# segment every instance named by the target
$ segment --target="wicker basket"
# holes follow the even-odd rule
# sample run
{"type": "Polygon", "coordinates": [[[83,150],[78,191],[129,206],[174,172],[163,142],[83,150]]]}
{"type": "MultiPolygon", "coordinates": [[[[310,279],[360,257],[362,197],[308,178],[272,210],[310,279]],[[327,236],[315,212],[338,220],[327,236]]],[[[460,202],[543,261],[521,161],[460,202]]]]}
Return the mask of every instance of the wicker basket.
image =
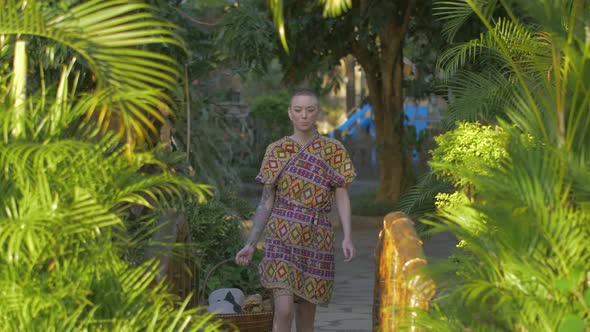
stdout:
{"type": "MultiPolygon", "coordinates": [[[[273,310],[256,313],[247,313],[225,314],[216,314],[216,317],[220,319],[223,323],[223,331],[257,332],[272,332],[273,310]]],[[[205,294],[209,279],[213,272],[226,263],[234,263],[234,259],[227,259],[213,266],[207,274],[205,278],[200,299],[201,305],[206,305],[205,294]]],[[[251,266],[254,266],[251,262],[251,266]]]]}

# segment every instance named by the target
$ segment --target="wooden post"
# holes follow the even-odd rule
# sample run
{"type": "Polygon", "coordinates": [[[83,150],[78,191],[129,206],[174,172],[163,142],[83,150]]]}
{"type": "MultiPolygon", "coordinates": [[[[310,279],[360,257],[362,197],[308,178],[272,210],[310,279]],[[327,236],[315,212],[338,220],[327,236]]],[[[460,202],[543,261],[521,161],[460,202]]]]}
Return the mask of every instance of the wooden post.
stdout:
{"type": "Polygon", "coordinates": [[[386,332],[400,331],[403,323],[404,330],[419,331],[413,321],[413,313],[408,309],[416,308],[424,310],[428,309],[429,303],[434,295],[435,289],[433,281],[426,277],[419,269],[427,264],[422,248],[422,244],[415,231],[412,220],[401,212],[394,212],[385,216],[383,228],[379,235],[379,239],[375,251],[375,276],[373,318],[373,331],[386,332]]]}

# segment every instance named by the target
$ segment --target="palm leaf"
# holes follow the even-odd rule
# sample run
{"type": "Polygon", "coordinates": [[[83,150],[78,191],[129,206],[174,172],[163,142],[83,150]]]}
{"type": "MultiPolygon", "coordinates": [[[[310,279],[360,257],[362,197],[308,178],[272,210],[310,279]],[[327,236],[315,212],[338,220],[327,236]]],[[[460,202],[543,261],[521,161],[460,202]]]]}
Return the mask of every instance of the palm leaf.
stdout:
{"type": "Polygon", "coordinates": [[[555,290],[561,280],[570,280],[577,270],[584,269],[590,256],[586,239],[590,232],[586,214],[571,208],[564,203],[569,195],[569,185],[561,156],[554,151],[544,149],[542,145],[533,148],[517,139],[509,147],[510,157],[508,163],[484,177],[463,173],[478,187],[478,201],[468,206],[455,206],[442,211],[439,215],[451,231],[466,243],[466,250],[476,259],[463,261],[456,267],[459,280],[447,278],[447,288],[451,295],[445,299],[452,306],[459,305],[464,307],[457,313],[467,325],[482,327],[489,323],[513,331],[519,324],[529,330],[556,330],[560,322],[574,308],[576,301],[571,293],[555,290]]]}
{"type": "Polygon", "coordinates": [[[113,97],[114,107],[97,106],[94,112],[99,112],[101,118],[110,118],[113,113],[122,118],[121,123],[128,138],[145,139],[145,126],[154,130],[153,124],[147,121],[146,114],[162,122],[163,118],[157,107],[161,100],[170,100],[166,91],[171,90],[178,74],[173,60],[166,56],[147,50],[145,46],[153,44],[169,44],[181,46],[181,42],[174,36],[171,25],[154,18],[150,7],[140,2],[115,0],[93,0],[74,7],[66,12],[45,7],[34,1],[25,3],[14,0],[8,0],[0,14],[0,35],[32,35],[51,39],[72,49],[84,62],[96,78],[97,91],[108,90],[108,94],[119,91],[125,95],[142,92],[144,99],[119,100],[116,93],[113,97]]]}
{"type": "MultiPolygon", "coordinates": [[[[471,17],[475,15],[473,10],[467,2],[463,0],[455,0],[451,1],[435,1],[434,6],[434,15],[446,23],[443,25],[443,34],[450,42],[454,39],[457,33],[466,23],[471,17]]],[[[498,0],[490,1],[479,0],[474,2],[486,13],[489,18],[497,6],[498,0]]]]}
{"type": "MultiPolygon", "coordinates": [[[[510,139],[506,150],[509,155],[499,166],[488,169],[484,177],[468,170],[444,168],[477,188],[475,199],[443,208],[437,216],[464,244],[464,254],[457,256],[460,262],[454,265],[454,277],[446,276],[445,295],[438,303],[444,312],[433,317],[447,316],[449,321],[458,320],[460,325],[481,331],[492,330],[560,331],[568,330],[567,323],[574,320],[588,327],[588,302],[578,295],[588,291],[584,282],[587,277],[590,249],[587,239],[590,234],[587,181],[589,177],[587,139],[589,122],[588,115],[588,41],[578,27],[587,26],[588,16],[575,9],[584,1],[510,1],[503,4],[512,24],[492,24],[472,0],[466,0],[487,28],[491,38],[489,43],[473,42],[476,47],[490,46],[498,56],[490,62],[512,89],[510,101],[502,110],[507,116],[498,122],[510,139]],[[521,26],[509,5],[515,3],[528,21],[535,22],[536,26],[521,26]],[[532,42],[526,43],[526,36],[530,36],[532,42]],[[530,33],[516,31],[522,28],[530,33]]],[[[442,165],[432,164],[434,170],[442,165]]]]}
{"type": "Polygon", "coordinates": [[[429,172],[417,178],[417,184],[411,187],[400,199],[396,206],[395,210],[400,210],[409,215],[418,216],[412,218],[417,220],[426,213],[435,212],[435,207],[436,195],[442,192],[448,192],[453,190],[452,186],[436,177],[433,173],[429,172]]]}
{"type": "Polygon", "coordinates": [[[450,105],[444,120],[446,128],[450,128],[458,121],[468,121],[472,122],[481,121],[485,123],[493,123],[497,117],[505,117],[504,110],[511,107],[514,103],[514,95],[517,94],[517,87],[500,72],[491,70],[481,72],[461,71],[457,73],[447,86],[453,94],[453,101],[450,105]]]}
{"type": "Polygon", "coordinates": [[[547,67],[551,62],[551,56],[546,43],[545,36],[535,34],[521,24],[503,18],[499,18],[494,26],[492,30],[482,33],[479,38],[452,46],[441,55],[438,61],[437,66],[444,71],[446,76],[451,76],[468,63],[495,63],[508,69],[508,65],[513,62],[517,64],[519,68],[531,68],[547,67]],[[500,43],[507,47],[508,52],[504,52],[500,47],[500,43]]]}

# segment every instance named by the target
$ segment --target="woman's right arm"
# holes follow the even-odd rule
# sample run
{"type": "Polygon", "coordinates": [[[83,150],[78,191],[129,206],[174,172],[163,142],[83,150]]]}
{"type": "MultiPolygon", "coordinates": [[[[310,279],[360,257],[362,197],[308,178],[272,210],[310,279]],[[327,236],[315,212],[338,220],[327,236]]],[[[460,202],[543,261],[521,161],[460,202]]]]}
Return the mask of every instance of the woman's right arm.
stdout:
{"type": "Polygon", "coordinates": [[[253,218],[253,226],[243,249],[238,252],[235,259],[237,264],[243,265],[248,264],[251,260],[255,249],[273,209],[276,188],[272,185],[264,185],[264,186],[261,198],[253,218]]]}
{"type": "Polygon", "coordinates": [[[259,240],[262,233],[271,214],[273,208],[275,195],[275,187],[271,185],[264,185],[262,196],[253,218],[254,223],[248,239],[245,244],[250,246],[255,247],[259,240]]]}

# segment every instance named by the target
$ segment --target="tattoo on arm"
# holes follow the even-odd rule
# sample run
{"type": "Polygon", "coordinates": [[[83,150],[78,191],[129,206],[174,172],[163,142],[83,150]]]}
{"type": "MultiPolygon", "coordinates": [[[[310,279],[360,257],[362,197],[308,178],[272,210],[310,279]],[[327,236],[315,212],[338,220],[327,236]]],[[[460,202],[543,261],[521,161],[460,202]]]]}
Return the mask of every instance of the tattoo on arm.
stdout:
{"type": "Polygon", "coordinates": [[[254,215],[253,220],[254,223],[248,239],[245,244],[250,246],[255,247],[258,242],[261,235],[271,214],[274,204],[275,188],[270,185],[265,185],[263,189],[262,197],[254,215]]]}

